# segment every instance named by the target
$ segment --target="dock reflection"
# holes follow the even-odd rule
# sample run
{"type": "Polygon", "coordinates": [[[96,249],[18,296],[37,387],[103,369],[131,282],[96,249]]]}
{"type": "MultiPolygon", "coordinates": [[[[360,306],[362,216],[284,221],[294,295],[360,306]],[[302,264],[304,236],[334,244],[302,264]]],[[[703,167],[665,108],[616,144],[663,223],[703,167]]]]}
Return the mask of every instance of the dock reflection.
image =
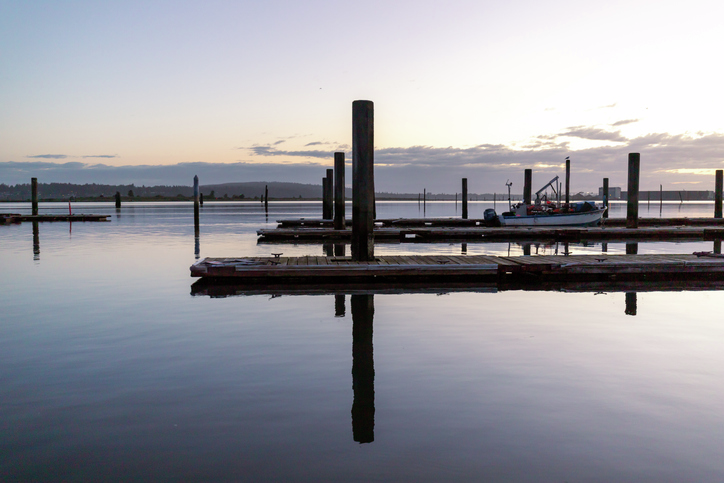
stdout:
{"type": "Polygon", "coordinates": [[[33,260],[38,261],[40,258],[40,253],[39,230],[39,222],[33,220],[32,224],[33,236],[33,260]]]}

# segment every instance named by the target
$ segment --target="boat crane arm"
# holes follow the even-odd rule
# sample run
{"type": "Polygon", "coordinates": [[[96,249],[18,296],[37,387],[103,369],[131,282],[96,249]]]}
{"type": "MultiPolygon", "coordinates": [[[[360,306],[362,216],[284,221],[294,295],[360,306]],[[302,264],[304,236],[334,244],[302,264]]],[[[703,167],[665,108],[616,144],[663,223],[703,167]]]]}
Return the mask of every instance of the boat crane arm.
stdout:
{"type": "Polygon", "coordinates": [[[540,193],[550,186],[553,190],[553,191],[557,193],[554,186],[553,187],[553,183],[559,179],[559,176],[555,176],[553,179],[536,192],[536,198],[540,198],[540,193]]]}

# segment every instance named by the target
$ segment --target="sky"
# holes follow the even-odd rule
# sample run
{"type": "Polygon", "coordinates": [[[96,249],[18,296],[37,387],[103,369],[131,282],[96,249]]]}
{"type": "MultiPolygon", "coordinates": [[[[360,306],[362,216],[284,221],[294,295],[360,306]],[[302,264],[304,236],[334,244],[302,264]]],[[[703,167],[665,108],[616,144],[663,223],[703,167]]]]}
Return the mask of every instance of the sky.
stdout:
{"type": "Polygon", "coordinates": [[[641,152],[641,190],[713,190],[715,169],[724,169],[724,65],[722,61],[724,1],[488,1],[484,0],[412,1],[140,1],[0,0],[0,184],[27,183],[32,175],[41,182],[191,184],[190,173],[198,174],[202,183],[261,181],[320,183],[337,150],[345,152],[351,164],[352,101],[373,100],[375,121],[375,187],[380,192],[460,192],[460,178],[467,177],[470,192],[504,192],[507,179],[521,192],[524,168],[532,168],[535,188],[564,173],[564,158],[571,157],[571,191],[597,191],[604,177],[625,190],[628,152],[641,152]]]}

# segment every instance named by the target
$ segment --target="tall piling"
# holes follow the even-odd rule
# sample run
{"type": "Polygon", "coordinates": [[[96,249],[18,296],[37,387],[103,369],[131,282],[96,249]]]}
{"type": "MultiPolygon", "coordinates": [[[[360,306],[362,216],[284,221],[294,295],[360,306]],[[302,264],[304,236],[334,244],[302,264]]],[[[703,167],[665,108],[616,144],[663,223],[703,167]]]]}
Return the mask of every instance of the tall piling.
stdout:
{"type": "Polygon", "coordinates": [[[334,210],[334,169],[326,169],[326,175],[327,183],[326,190],[327,212],[328,216],[324,219],[332,219],[334,210]]]}
{"type": "Polygon", "coordinates": [[[268,185],[265,185],[264,199],[264,203],[265,211],[269,212],[268,211],[268,206],[269,202],[268,197],[268,185]]]}
{"type": "Polygon", "coordinates": [[[468,219],[468,189],[467,178],[463,178],[462,181],[462,219],[468,219]]]}
{"type": "Polygon", "coordinates": [[[352,233],[352,260],[357,261],[370,261],[374,260],[374,162],[374,110],[372,101],[357,100],[353,102],[353,200],[352,233]]]}
{"type": "Polygon", "coordinates": [[[531,204],[532,182],[532,169],[525,169],[524,176],[524,191],[523,195],[525,204],[531,204]]]}
{"type": "Polygon", "coordinates": [[[328,187],[329,181],[326,175],[322,180],[322,219],[330,219],[331,217],[328,210],[328,187]]]}
{"type": "Polygon", "coordinates": [[[626,224],[627,228],[638,228],[638,215],[639,193],[640,161],[640,153],[629,153],[628,160],[628,182],[627,205],[627,220],[626,224]]]}
{"type": "Polygon", "coordinates": [[[345,228],[345,152],[334,152],[334,230],[344,230],[345,228]]]}
{"type": "Polygon", "coordinates": [[[603,205],[605,209],[603,215],[604,219],[609,217],[609,178],[603,178],[603,205]]]}
{"type": "Polygon", "coordinates": [[[199,194],[200,194],[199,187],[199,179],[197,175],[195,175],[194,178],[193,192],[194,202],[194,218],[195,236],[199,236],[200,227],[199,216],[199,201],[200,203],[199,194]]]}
{"type": "Polygon", "coordinates": [[[724,180],[724,170],[716,170],[715,175],[715,209],[714,218],[722,218],[722,195],[724,180]]]}
{"type": "Polygon", "coordinates": [[[570,161],[569,157],[566,157],[565,170],[566,170],[565,179],[566,192],[565,203],[568,204],[570,203],[570,161]]]}
{"type": "Polygon", "coordinates": [[[37,217],[38,213],[38,187],[37,178],[32,177],[31,180],[31,199],[32,215],[37,217]]]}

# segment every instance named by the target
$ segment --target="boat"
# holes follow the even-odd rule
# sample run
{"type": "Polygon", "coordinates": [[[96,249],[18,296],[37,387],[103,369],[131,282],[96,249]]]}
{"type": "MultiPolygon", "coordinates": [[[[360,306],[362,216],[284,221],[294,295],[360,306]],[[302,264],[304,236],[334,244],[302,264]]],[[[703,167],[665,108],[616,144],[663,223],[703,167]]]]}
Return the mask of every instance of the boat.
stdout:
{"type": "MultiPolygon", "coordinates": [[[[595,226],[600,225],[606,207],[597,206],[594,201],[582,201],[570,203],[562,203],[548,200],[546,195],[541,197],[541,193],[550,186],[559,199],[559,190],[555,189],[554,183],[558,180],[558,175],[536,193],[536,199],[534,203],[518,203],[514,205],[509,205],[509,211],[503,213],[497,217],[501,226],[595,226]]],[[[511,183],[507,183],[509,191],[511,183]]]]}

